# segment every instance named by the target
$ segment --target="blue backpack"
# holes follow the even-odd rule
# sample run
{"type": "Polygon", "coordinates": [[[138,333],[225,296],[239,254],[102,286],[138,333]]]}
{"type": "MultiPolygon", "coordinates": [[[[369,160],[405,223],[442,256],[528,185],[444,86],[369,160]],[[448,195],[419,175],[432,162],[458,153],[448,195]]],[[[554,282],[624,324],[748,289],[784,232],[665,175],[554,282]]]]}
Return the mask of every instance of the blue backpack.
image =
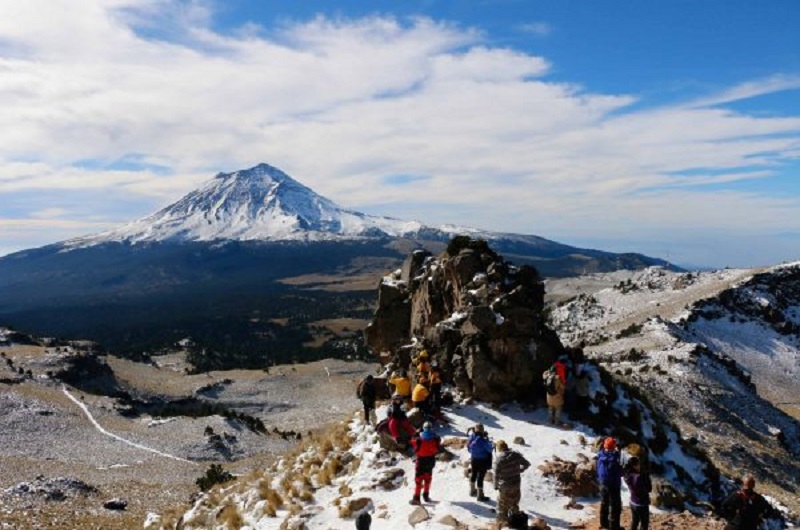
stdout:
{"type": "Polygon", "coordinates": [[[481,459],[491,458],[493,451],[493,445],[487,437],[473,434],[468,445],[469,452],[472,458],[481,459]]]}
{"type": "Polygon", "coordinates": [[[616,487],[620,487],[621,484],[622,470],[619,459],[619,454],[616,452],[609,452],[602,449],[597,456],[597,472],[598,480],[601,485],[616,487]]]}

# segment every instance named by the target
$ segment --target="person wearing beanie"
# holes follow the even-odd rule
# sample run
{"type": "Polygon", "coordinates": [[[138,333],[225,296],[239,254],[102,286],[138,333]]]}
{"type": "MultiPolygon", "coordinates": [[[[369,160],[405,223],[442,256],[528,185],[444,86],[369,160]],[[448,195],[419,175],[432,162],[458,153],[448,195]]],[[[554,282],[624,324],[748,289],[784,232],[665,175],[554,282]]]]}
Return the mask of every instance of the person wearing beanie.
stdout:
{"type": "Polygon", "coordinates": [[[489,438],[483,425],[478,423],[471,431],[467,444],[467,448],[470,454],[470,487],[469,494],[473,497],[477,497],[478,501],[482,502],[490,500],[484,494],[484,479],[487,472],[492,467],[493,445],[489,438]]]}
{"type": "Polygon", "coordinates": [[[519,512],[519,503],[521,496],[521,474],[530,467],[530,463],[518,452],[510,449],[505,441],[500,440],[495,443],[498,454],[494,464],[494,486],[498,492],[496,520],[498,529],[507,524],[511,515],[519,512]]]}
{"type": "Polygon", "coordinates": [[[430,491],[432,479],[432,475],[436,460],[435,461],[436,454],[441,450],[441,441],[438,435],[434,432],[433,427],[430,421],[426,421],[423,425],[423,429],[411,441],[412,447],[416,455],[415,472],[415,488],[414,495],[410,503],[413,505],[420,505],[420,493],[424,502],[431,502],[430,495],[430,491]]]}
{"type": "Polygon", "coordinates": [[[600,518],[600,525],[601,529],[620,530],[622,469],[619,452],[617,448],[616,440],[611,436],[604,440],[602,448],[596,456],[597,464],[597,474],[601,497],[600,518]]]}

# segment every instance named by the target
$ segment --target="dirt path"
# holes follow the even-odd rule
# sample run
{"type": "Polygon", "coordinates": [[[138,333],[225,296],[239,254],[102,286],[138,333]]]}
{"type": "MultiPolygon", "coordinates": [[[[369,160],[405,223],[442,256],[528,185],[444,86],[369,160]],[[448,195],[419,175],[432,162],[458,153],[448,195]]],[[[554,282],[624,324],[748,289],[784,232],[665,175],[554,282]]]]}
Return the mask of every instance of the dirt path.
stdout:
{"type": "Polygon", "coordinates": [[[98,431],[105,435],[121,442],[135,448],[156,454],[156,455],[197,466],[198,464],[189,460],[185,459],[130,441],[103,428],[96,420],[89,411],[87,406],[76,398],[64,387],[62,387],[64,394],[74,403],[79,406],[90,421],[98,431]]]}

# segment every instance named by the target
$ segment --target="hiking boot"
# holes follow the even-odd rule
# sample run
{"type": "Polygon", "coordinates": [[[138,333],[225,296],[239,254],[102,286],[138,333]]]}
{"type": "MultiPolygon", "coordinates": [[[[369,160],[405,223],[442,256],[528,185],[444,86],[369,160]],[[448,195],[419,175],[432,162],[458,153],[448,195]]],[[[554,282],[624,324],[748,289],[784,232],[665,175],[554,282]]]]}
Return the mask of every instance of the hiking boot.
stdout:
{"type": "Polygon", "coordinates": [[[489,498],[484,495],[484,493],[483,489],[478,489],[477,492],[477,500],[480,502],[485,502],[490,500],[489,498]]]}
{"type": "Polygon", "coordinates": [[[431,502],[431,499],[428,492],[424,492],[422,496],[423,500],[426,502],[431,502]]]}
{"type": "Polygon", "coordinates": [[[419,496],[417,496],[415,495],[410,502],[411,505],[419,505],[421,504],[419,496]]]}
{"type": "Polygon", "coordinates": [[[477,495],[477,491],[475,482],[470,482],[470,487],[469,494],[471,497],[475,497],[477,495]]]}

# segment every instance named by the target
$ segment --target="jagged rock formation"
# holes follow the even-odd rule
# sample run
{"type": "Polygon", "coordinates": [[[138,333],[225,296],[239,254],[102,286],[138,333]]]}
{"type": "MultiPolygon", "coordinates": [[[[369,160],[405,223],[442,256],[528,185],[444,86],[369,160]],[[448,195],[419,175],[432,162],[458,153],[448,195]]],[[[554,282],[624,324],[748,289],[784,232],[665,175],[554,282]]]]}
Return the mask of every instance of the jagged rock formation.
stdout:
{"type": "Polygon", "coordinates": [[[379,288],[378,308],[373,321],[366,331],[367,343],[375,352],[389,352],[389,357],[397,366],[408,366],[409,350],[402,347],[414,339],[419,340],[440,363],[462,393],[487,401],[506,401],[516,399],[531,399],[541,384],[541,373],[563,349],[557,335],[545,325],[543,315],[544,288],[537,271],[531,266],[516,267],[491,250],[485,242],[457,236],[450,244],[446,253],[436,257],[425,251],[418,250],[408,257],[400,270],[384,279],[379,288]]]}

